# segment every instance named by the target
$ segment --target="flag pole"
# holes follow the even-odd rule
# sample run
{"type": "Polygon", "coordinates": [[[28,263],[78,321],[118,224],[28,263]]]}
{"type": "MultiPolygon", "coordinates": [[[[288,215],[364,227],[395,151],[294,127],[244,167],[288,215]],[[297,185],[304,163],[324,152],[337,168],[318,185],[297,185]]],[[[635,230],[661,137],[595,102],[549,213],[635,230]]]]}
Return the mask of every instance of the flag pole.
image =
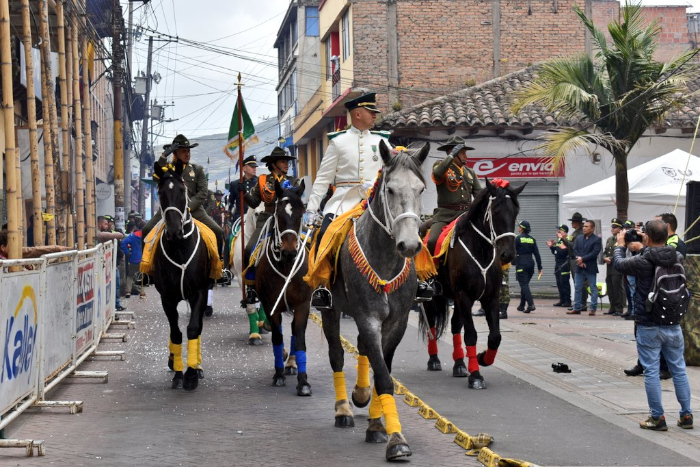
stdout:
{"type": "MultiPolygon", "coordinates": [[[[238,76],[237,91],[238,89],[237,98],[238,138],[239,160],[239,187],[244,184],[243,172],[244,151],[243,142],[242,102],[241,84],[241,74],[239,71],[238,76]]],[[[245,234],[244,219],[245,215],[244,202],[244,192],[239,190],[240,225],[241,253],[242,262],[245,258],[245,234]]],[[[244,303],[246,300],[246,287],[242,287],[242,296],[244,303]]],[[[242,268],[245,269],[246,265],[242,263],[242,268]]]]}

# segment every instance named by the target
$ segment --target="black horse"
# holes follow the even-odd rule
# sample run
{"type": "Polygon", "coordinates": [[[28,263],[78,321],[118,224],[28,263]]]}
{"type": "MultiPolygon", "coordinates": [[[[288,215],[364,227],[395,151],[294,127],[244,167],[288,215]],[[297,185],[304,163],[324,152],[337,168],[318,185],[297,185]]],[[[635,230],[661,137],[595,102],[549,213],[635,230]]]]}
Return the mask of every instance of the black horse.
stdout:
{"type": "MultiPolygon", "coordinates": [[[[461,323],[464,327],[464,342],[468,359],[469,387],[475,389],[487,388],[478,367],[492,365],[501,341],[498,302],[503,273],[501,265],[511,262],[515,255],[514,228],[519,209],[517,197],[526,185],[515,188],[508,186],[495,186],[486,179],[486,187],[478,192],[467,214],[457,221],[453,235],[453,245],[447,252],[446,260],[438,267],[438,280],[443,286],[443,294],[424,304],[427,322],[421,320],[420,324],[423,331],[431,330],[438,339],[445,329],[448,313],[448,299],[454,299],[453,331],[461,323]],[[473,302],[481,301],[489,328],[487,350],[477,355],[476,349],[477,335],[471,312],[473,302]]],[[[439,360],[431,358],[429,364],[439,364],[439,360]]]]}
{"type": "Polygon", "coordinates": [[[189,204],[186,187],[182,177],[183,165],[179,160],[175,165],[161,166],[157,161],[154,167],[154,178],[158,180],[158,191],[162,215],[165,225],[154,258],[155,273],[152,278],[161,298],[162,305],[170,326],[170,335],[168,367],[176,372],[171,384],[173,389],[182,387],[186,390],[194,390],[198,385],[198,381],[203,375],[201,368],[201,333],[209,283],[210,261],[206,245],[188,209],[189,204]],[[182,334],[179,328],[177,305],[182,300],[186,300],[191,310],[190,318],[187,328],[187,369],[183,377],[182,342],[182,334]]]}
{"type": "Polygon", "coordinates": [[[298,187],[291,187],[284,189],[276,181],[275,185],[276,195],[275,211],[261,234],[264,243],[258,254],[259,258],[256,274],[255,288],[272,329],[272,340],[275,359],[275,373],[273,377],[273,386],[285,386],[285,374],[297,374],[297,384],[296,388],[298,396],[308,396],[312,394],[310,385],[307,380],[305,335],[310,309],[311,288],[302,280],[308,271],[308,255],[304,241],[300,239],[304,205],[301,197],[306,189],[303,180],[298,187]],[[282,325],[282,314],[285,310],[293,312],[291,341],[289,362],[285,371],[282,325]]]}

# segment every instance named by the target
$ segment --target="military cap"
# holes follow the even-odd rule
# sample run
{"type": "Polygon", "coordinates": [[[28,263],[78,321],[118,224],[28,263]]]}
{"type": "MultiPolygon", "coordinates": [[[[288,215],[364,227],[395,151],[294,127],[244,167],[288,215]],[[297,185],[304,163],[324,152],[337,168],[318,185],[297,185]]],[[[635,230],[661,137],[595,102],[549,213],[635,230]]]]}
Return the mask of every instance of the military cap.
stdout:
{"type": "Polygon", "coordinates": [[[245,166],[246,165],[254,167],[257,167],[257,159],[255,155],[254,155],[246,157],[243,161],[243,165],[245,166]]]}
{"type": "Polygon", "coordinates": [[[572,218],[568,219],[569,221],[576,222],[584,222],[584,218],[583,217],[579,212],[575,212],[572,216],[572,218]]]}
{"type": "Polygon", "coordinates": [[[618,227],[622,228],[624,223],[617,218],[613,218],[611,221],[611,226],[614,227],[618,227]]]}
{"type": "Polygon", "coordinates": [[[634,229],[635,227],[634,221],[628,220],[623,223],[623,227],[626,229],[634,229]]]}
{"type": "Polygon", "coordinates": [[[352,100],[348,101],[344,104],[347,110],[352,110],[361,107],[376,113],[380,113],[379,109],[376,106],[376,93],[367,93],[352,100]]]}
{"type": "Polygon", "coordinates": [[[569,228],[566,224],[562,224],[558,226],[557,229],[562,231],[568,234],[569,228]]]}
{"type": "Polygon", "coordinates": [[[109,215],[104,215],[106,216],[102,216],[109,222],[114,222],[114,220],[113,216],[109,215]]]}
{"type": "MultiPolygon", "coordinates": [[[[452,150],[455,146],[460,145],[464,145],[465,141],[462,137],[456,136],[451,136],[446,143],[442,145],[437,148],[438,151],[445,151],[452,150]]],[[[465,146],[465,149],[470,150],[474,150],[474,147],[465,146]]]]}
{"type": "Polygon", "coordinates": [[[525,220],[519,222],[519,227],[523,228],[526,232],[528,232],[532,229],[531,228],[529,221],[525,220]]]}
{"type": "Polygon", "coordinates": [[[216,196],[223,196],[224,193],[220,190],[217,189],[215,193],[213,194],[216,196]]]}
{"type": "Polygon", "coordinates": [[[297,158],[287,153],[283,148],[275,147],[272,151],[270,155],[266,156],[261,159],[261,162],[266,163],[270,163],[275,162],[281,160],[293,160],[297,158]]]}

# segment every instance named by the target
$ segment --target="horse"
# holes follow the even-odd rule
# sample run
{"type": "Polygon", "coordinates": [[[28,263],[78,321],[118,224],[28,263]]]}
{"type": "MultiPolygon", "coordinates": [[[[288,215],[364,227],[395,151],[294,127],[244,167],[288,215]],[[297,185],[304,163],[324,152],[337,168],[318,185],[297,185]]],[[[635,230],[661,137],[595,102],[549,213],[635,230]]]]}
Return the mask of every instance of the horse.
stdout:
{"type": "Polygon", "coordinates": [[[348,401],[343,369],[344,357],[340,337],[340,313],[351,315],[358,328],[358,380],[351,396],[354,404],[364,408],[371,401],[365,441],[373,443],[387,442],[385,454],[387,461],[411,456],[412,452],[402,432],[393,395],[394,385],[390,374],[395,350],[403,337],[418,285],[415,266],[411,259],[421,251],[422,245],[418,232],[421,195],[427,187],[421,168],[429,152],[428,142],[421,149],[392,154],[385,143],[381,142],[378,149],[385,165],[375,185],[373,198],[368,202],[366,210],[354,223],[340,250],[336,270],[336,277],[332,285],[333,307],[322,310],[323,330],[329,346],[330,363],[333,370],[336,396],[335,411],[335,427],[354,427],[353,414],[348,401]],[[369,388],[369,364],[374,371],[374,391],[369,388]],[[381,424],[382,413],[385,417],[386,428],[381,424]]]}
{"type": "MultiPolygon", "coordinates": [[[[433,297],[432,301],[423,303],[426,318],[420,320],[421,331],[430,331],[432,339],[437,340],[445,329],[448,312],[448,299],[454,299],[454,310],[451,322],[453,336],[455,365],[452,375],[461,376],[468,370],[468,386],[473,389],[485,389],[486,385],[480,373],[480,366],[488,366],[493,363],[501,340],[498,302],[503,273],[501,265],[511,262],[515,255],[514,228],[519,209],[517,197],[527,184],[513,189],[507,182],[491,183],[486,178],[486,187],[477,193],[468,211],[456,223],[451,246],[438,268],[438,281],[442,286],[444,294],[433,297]],[[471,312],[472,305],[477,299],[481,302],[489,329],[487,351],[476,354],[477,334],[471,312]],[[460,333],[461,326],[464,326],[464,340],[468,361],[468,368],[464,370],[463,354],[460,333]]],[[[433,369],[440,364],[435,344],[428,366],[433,369]]]]}
{"type": "MultiPolygon", "coordinates": [[[[248,344],[253,346],[262,345],[263,341],[261,335],[269,332],[264,328],[265,313],[263,309],[255,306],[255,304],[247,304],[241,299],[241,306],[245,308],[249,321],[249,333],[248,344]]],[[[240,230],[236,230],[236,226],[234,223],[234,235],[231,241],[230,255],[231,259],[230,263],[239,285],[241,291],[243,291],[245,286],[244,279],[244,268],[242,260],[240,230]]],[[[262,203],[256,208],[247,210],[242,220],[247,227],[244,229],[245,235],[245,245],[249,242],[255,227],[258,213],[264,211],[264,203],[262,203]]],[[[240,219],[235,222],[240,222],[240,219]]]]}
{"type": "Polygon", "coordinates": [[[203,377],[201,366],[201,334],[209,284],[209,273],[211,264],[206,246],[200,232],[189,211],[187,189],[182,177],[184,165],[178,160],[175,165],[163,167],[156,162],[154,166],[154,176],[158,181],[158,190],[163,220],[166,225],[154,254],[155,273],[152,277],[156,288],[160,294],[162,306],[170,326],[170,335],[168,367],[176,372],[172,382],[172,389],[182,388],[189,391],[196,389],[199,379],[203,377]],[[179,328],[177,305],[182,300],[187,300],[191,311],[187,328],[187,369],[183,377],[182,342],[182,334],[179,328]]]}
{"type": "Polygon", "coordinates": [[[275,183],[276,200],[274,213],[261,233],[264,244],[259,248],[255,284],[255,289],[271,327],[275,372],[273,378],[273,386],[285,386],[285,374],[297,374],[297,383],[296,390],[298,396],[312,396],[311,387],[307,380],[305,335],[310,309],[311,289],[303,279],[308,270],[308,256],[306,248],[306,242],[302,240],[302,219],[305,208],[302,199],[306,184],[302,181],[297,187],[282,188],[278,182],[275,183]],[[285,310],[293,313],[291,342],[288,362],[285,370],[282,325],[282,314],[285,310]],[[266,230],[270,234],[265,237],[266,230]]]}

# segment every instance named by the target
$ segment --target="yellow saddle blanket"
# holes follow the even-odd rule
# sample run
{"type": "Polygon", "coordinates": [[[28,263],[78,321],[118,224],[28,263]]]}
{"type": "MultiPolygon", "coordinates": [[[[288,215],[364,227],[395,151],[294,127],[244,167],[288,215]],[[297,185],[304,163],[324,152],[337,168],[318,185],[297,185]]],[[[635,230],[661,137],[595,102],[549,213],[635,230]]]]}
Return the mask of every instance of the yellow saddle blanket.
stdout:
{"type": "MultiPolygon", "coordinates": [[[[207,248],[209,257],[211,263],[210,267],[209,276],[212,279],[219,279],[222,274],[222,270],[223,266],[218,253],[216,235],[203,223],[195,219],[193,219],[207,248]]],[[[156,226],[148,235],[144,241],[144,246],[142,255],[142,259],[139,269],[142,273],[152,275],[155,271],[155,266],[154,262],[155,254],[165,226],[165,223],[161,221],[156,226]]]]}
{"type": "MultiPolygon", "coordinates": [[[[317,249],[317,242],[314,241],[309,256],[309,267],[308,272],[304,279],[306,283],[313,288],[320,286],[329,286],[332,274],[336,268],[341,248],[353,224],[353,219],[359,218],[364,212],[366,208],[366,201],[362,201],[354,208],[335,218],[326,230],[317,249]]],[[[424,244],[422,250],[413,259],[419,280],[425,280],[437,274],[432,258],[424,244]]]]}

